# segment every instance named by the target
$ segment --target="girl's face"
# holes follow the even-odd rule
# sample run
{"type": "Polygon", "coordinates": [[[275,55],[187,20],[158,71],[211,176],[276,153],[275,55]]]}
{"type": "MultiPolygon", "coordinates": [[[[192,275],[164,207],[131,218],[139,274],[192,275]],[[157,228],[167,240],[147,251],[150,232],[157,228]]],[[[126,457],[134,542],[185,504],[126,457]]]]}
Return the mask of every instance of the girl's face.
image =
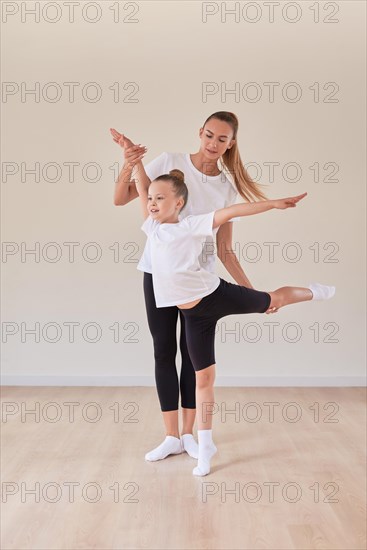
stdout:
{"type": "Polygon", "coordinates": [[[148,196],[147,209],[152,219],[159,221],[161,223],[177,221],[177,217],[184,203],[184,199],[181,197],[177,198],[174,193],[171,183],[167,181],[156,180],[158,181],[152,181],[148,190],[148,196]]]}
{"type": "Polygon", "coordinates": [[[216,119],[210,119],[204,127],[200,129],[199,134],[201,141],[200,149],[204,156],[212,161],[217,160],[224,154],[226,150],[231,148],[236,141],[232,139],[233,135],[233,131],[231,126],[226,122],[216,119]]]}

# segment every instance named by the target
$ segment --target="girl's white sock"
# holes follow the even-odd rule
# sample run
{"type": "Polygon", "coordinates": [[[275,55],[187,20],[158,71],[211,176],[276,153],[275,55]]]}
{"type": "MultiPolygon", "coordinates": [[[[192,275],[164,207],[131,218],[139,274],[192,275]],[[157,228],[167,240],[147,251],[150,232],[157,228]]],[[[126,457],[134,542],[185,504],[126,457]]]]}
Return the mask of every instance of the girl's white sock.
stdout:
{"type": "Polygon", "coordinates": [[[199,449],[198,444],[195,440],[192,434],[183,434],[181,437],[182,444],[184,451],[185,451],[192,457],[196,459],[198,459],[199,453],[199,449]]]}
{"type": "Polygon", "coordinates": [[[202,476],[207,475],[210,471],[210,461],[212,457],[217,451],[217,449],[213,442],[212,437],[212,429],[207,430],[198,430],[199,452],[198,462],[198,466],[193,469],[193,475],[202,476]]]}
{"type": "Polygon", "coordinates": [[[145,460],[154,461],[166,458],[169,454],[180,454],[183,452],[182,445],[180,438],[173,436],[168,435],[163,442],[157,447],[145,455],[145,460]]]}
{"type": "Polygon", "coordinates": [[[312,299],[315,300],[322,300],[329,299],[333,297],[336,291],[335,286],[329,286],[323,285],[319,283],[312,283],[307,287],[312,291],[313,295],[312,299]]]}

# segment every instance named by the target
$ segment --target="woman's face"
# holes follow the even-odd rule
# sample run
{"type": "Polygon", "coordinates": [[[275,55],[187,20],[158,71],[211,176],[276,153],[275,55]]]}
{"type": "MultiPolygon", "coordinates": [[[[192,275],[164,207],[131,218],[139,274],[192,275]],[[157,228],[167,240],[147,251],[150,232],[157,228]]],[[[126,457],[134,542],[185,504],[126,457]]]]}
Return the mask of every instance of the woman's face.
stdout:
{"type": "Polygon", "coordinates": [[[202,129],[201,127],[199,134],[201,141],[200,149],[204,156],[212,161],[217,160],[224,154],[226,150],[232,147],[235,142],[232,138],[233,136],[233,131],[231,126],[226,122],[216,119],[210,119],[202,129]]]}
{"type": "Polygon", "coordinates": [[[148,190],[148,196],[147,209],[151,217],[161,223],[165,223],[167,221],[172,221],[176,219],[178,214],[184,203],[183,197],[176,198],[171,182],[158,180],[156,181],[152,181],[148,190]]]}

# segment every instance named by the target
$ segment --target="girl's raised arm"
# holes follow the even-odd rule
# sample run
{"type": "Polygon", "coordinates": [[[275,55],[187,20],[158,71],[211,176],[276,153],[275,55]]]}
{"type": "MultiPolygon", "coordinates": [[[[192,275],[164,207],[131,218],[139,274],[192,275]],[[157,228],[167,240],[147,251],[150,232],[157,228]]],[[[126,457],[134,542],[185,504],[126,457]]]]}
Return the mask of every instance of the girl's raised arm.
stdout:
{"type": "Polygon", "coordinates": [[[149,216],[148,209],[147,211],[148,196],[148,192],[146,187],[143,182],[139,179],[140,180],[134,180],[136,187],[138,193],[140,198],[140,203],[141,203],[144,220],[149,216]]]}
{"type": "Polygon", "coordinates": [[[228,207],[216,210],[213,219],[213,229],[225,223],[234,217],[239,217],[261,213],[275,208],[278,209],[285,209],[291,207],[295,207],[297,202],[306,196],[307,192],[300,195],[282,199],[268,200],[249,203],[236,204],[228,207]]]}
{"type": "Polygon", "coordinates": [[[150,180],[146,174],[142,161],[147,149],[139,145],[135,145],[131,140],[111,127],[110,132],[114,142],[122,147],[124,154],[124,163],[116,182],[114,196],[114,203],[116,206],[129,204],[128,203],[138,197],[138,193],[135,181],[132,177],[132,173],[135,167],[137,168],[135,175],[146,187],[149,187],[150,180]]]}

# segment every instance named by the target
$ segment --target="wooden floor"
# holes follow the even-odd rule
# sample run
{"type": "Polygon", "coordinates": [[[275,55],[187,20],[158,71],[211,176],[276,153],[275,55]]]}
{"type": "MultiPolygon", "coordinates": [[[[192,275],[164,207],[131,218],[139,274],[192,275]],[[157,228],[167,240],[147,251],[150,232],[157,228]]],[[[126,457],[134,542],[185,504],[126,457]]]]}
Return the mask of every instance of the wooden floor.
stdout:
{"type": "Polygon", "coordinates": [[[191,475],[196,462],[185,453],[153,463],[144,461],[144,454],[162,441],[164,432],[155,388],[67,387],[7,387],[2,389],[2,503],[1,548],[8,549],[187,549],[335,549],[350,550],[366,548],[366,393],[364,388],[216,388],[217,412],[214,417],[213,432],[218,451],[212,462],[212,472],[202,479],[191,475]],[[26,411],[38,409],[40,418],[26,411]],[[272,406],[275,420],[270,422],[272,406]]]}

